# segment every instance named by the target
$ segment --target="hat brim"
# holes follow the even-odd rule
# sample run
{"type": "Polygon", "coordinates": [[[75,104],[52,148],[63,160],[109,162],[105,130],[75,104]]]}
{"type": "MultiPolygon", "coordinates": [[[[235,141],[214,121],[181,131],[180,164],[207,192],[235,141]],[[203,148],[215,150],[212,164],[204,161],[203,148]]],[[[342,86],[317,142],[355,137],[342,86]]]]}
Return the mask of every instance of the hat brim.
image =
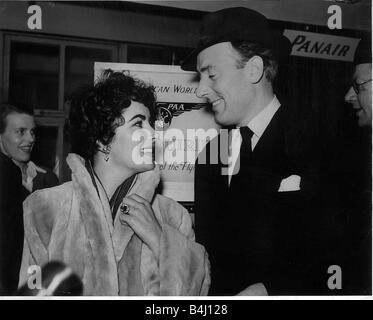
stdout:
{"type": "MultiPolygon", "coordinates": [[[[197,57],[200,52],[209,47],[216,44],[224,42],[228,42],[232,40],[221,39],[217,41],[199,46],[191,51],[187,57],[182,61],[181,65],[181,69],[185,71],[196,71],[197,57]]],[[[269,47],[274,53],[278,60],[281,60],[286,58],[290,55],[292,48],[291,44],[288,38],[282,34],[277,37],[277,41],[276,41],[269,47]]],[[[264,44],[263,44],[265,46],[269,46],[264,44]]],[[[244,41],[246,40],[241,40],[244,41]]]]}

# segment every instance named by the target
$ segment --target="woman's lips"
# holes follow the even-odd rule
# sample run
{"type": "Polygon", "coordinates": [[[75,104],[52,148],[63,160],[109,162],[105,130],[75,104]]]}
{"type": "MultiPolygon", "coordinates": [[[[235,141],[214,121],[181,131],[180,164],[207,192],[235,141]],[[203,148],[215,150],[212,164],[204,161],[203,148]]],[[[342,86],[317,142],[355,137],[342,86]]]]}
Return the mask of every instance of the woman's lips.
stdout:
{"type": "Polygon", "coordinates": [[[152,155],[153,153],[153,148],[149,147],[151,148],[143,148],[140,150],[141,156],[144,156],[145,154],[152,155]]]}
{"type": "Polygon", "coordinates": [[[19,147],[19,150],[20,148],[23,152],[30,153],[31,153],[32,149],[32,146],[28,146],[30,147],[19,147]]]}

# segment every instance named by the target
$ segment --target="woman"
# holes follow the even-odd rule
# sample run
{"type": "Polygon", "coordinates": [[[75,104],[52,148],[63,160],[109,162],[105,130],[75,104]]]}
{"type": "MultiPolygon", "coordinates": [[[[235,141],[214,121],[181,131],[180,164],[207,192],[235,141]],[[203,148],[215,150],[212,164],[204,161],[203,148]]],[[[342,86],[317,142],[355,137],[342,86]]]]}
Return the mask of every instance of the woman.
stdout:
{"type": "Polygon", "coordinates": [[[72,181],[58,187],[36,192],[24,202],[25,244],[20,280],[27,281],[27,266],[34,264],[42,265],[51,260],[58,260],[67,264],[83,281],[85,295],[207,295],[210,279],[207,255],[203,247],[194,242],[194,236],[188,212],[176,202],[154,193],[159,181],[159,171],[155,169],[151,153],[153,141],[149,133],[153,134],[155,96],[152,87],[123,73],[108,70],[97,84],[76,95],[71,101],[70,122],[73,154],[68,155],[67,162],[72,172],[72,181]],[[141,143],[133,138],[135,134],[149,137],[141,143]]]}
{"type": "Polygon", "coordinates": [[[23,187],[21,191],[23,201],[30,193],[37,190],[57,186],[59,183],[57,176],[52,171],[47,168],[37,166],[34,162],[30,160],[32,151],[36,141],[36,126],[33,113],[26,109],[22,109],[16,106],[8,104],[2,104],[0,107],[0,151],[14,162],[20,169],[22,176],[22,183],[23,187]]]}
{"type": "Polygon", "coordinates": [[[41,168],[35,165],[30,159],[32,150],[36,140],[35,133],[36,127],[33,114],[26,109],[22,109],[17,106],[6,104],[0,104],[0,295],[9,295],[14,293],[17,288],[19,273],[21,262],[24,235],[22,205],[23,200],[33,191],[58,185],[58,179],[51,170],[41,168]]]}

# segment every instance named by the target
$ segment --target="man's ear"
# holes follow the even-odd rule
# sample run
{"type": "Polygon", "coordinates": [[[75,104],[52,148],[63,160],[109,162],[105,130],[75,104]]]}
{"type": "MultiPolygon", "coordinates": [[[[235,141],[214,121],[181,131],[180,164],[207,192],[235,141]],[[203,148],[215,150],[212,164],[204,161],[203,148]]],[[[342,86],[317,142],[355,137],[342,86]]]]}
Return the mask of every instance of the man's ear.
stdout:
{"type": "Polygon", "coordinates": [[[247,68],[248,76],[251,83],[255,84],[259,82],[263,78],[264,72],[264,65],[263,60],[260,56],[255,55],[247,61],[245,68],[247,68]]]}

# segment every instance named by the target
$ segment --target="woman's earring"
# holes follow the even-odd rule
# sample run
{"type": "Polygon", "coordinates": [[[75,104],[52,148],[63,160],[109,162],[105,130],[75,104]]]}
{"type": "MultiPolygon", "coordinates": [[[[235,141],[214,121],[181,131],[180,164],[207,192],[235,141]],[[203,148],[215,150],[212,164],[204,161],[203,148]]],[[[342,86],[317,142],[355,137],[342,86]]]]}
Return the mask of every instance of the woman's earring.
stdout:
{"type": "Polygon", "coordinates": [[[104,159],[107,163],[109,159],[110,150],[111,152],[111,147],[108,145],[106,145],[103,149],[103,153],[105,154],[104,159]]]}

